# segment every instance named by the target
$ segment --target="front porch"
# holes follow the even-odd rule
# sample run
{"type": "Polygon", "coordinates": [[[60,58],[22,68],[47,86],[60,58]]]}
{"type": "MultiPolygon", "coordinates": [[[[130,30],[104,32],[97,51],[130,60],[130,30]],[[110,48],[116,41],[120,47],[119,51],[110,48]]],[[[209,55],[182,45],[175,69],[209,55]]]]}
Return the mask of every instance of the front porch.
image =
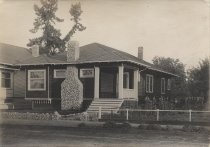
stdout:
{"type": "Polygon", "coordinates": [[[92,84],[93,88],[90,88],[91,85],[85,84],[83,84],[84,98],[84,100],[91,100],[92,102],[86,111],[91,112],[98,111],[99,107],[105,112],[110,112],[111,110],[116,111],[118,111],[125,100],[134,101],[138,102],[138,79],[139,69],[136,67],[129,66],[125,64],[118,64],[120,65],[112,66],[95,66],[94,69],[94,76],[92,80],[93,80],[94,84],[92,84]],[[90,94],[87,94],[87,90],[85,89],[94,89],[92,98],[87,98],[86,95],[90,96],[90,94]]]}

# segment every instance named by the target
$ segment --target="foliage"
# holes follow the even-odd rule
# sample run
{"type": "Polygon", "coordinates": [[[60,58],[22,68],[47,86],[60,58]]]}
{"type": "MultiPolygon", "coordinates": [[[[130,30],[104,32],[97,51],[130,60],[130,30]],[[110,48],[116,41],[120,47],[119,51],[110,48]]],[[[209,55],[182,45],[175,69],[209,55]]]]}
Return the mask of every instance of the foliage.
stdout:
{"type": "Polygon", "coordinates": [[[199,65],[196,67],[194,67],[188,71],[188,87],[190,92],[192,96],[200,96],[205,98],[205,102],[206,101],[209,95],[209,59],[207,58],[199,62],[199,65]]]}
{"type": "Polygon", "coordinates": [[[129,131],[127,130],[131,129],[131,125],[130,124],[126,122],[122,123],[116,123],[112,121],[108,121],[104,123],[103,126],[104,128],[109,129],[122,129],[124,131],[129,131]]]}
{"type": "Polygon", "coordinates": [[[209,133],[209,131],[203,127],[194,126],[190,124],[186,124],[182,127],[182,131],[187,132],[192,132],[205,133],[209,133]]]}
{"type": "Polygon", "coordinates": [[[178,75],[180,77],[173,78],[171,81],[171,95],[174,97],[184,96],[188,95],[187,87],[186,83],[186,79],[185,66],[179,59],[175,59],[171,58],[159,57],[157,56],[153,58],[153,64],[158,68],[160,68],[171,73],[178,75]]]}
{"type": "Polygon", "coordinates": [[[46,53],[50,51],[51,54],[55,53],[55,49],[57,48],[61,48],[62,46],[62,41],[60,38],[61,35],[60,30],[54,28],[55,21],[56,22],[63,22],[64,20],[57,17],[55,14],[58,8],[57,7],[57,0],[41,0],[41,7],[35,4],[34,7],[35,14],[37,15],[37,19],[36,17],[34,24],[33,22],[34,28],[29,31],[32,33],[37,33],[39,29],[43,31],[43,35],[40,37],[32,39],[30,39],[28,44],[26,45],[28,46],[39,45],[41,50],[40,49],[41,53],[46,53]]]}
{"type": "Polygon", "coordinates": [[[84,123],[79,123],[78,126],[80,128],[85,128],[86,126],[86,124],[84,123]]]}
{"type": "Polygon", "coordinates": [[[81,7],[80,3],[72,4],[69,12],[72,17],[71,19],[74,23],[73,27],[69,31],[64,39],[61,39],[61,35],[60,30],[55,28],[54,25],[58,22],[63,22],[64,20],[56,16],[56,12],[58,8],[57,5],[57,0],[41,0],[41,7],[35,4],[34,6],[34,10],[37,17],[36,19],[35,17],[35,22],[33,23],[34,27],[34,28],[29,31],[32,33],[37,33],[40,29],[42,32],[42,36],[36,38],[30,39],[29,38],[29,43],[26,45],[30,47],[34,45],[39,45],[40,49],[40,53],[48,53],[52,55],[57,53],[57,51],[64,51],[66,42],[70,40],[70,38],[78,29],[78,31],[82,31],[86,28],[78,21],[80,21],[80,17],[82,13],[81,7]]]}
{"type": "Polygon", "coordinates": [[[179,109],[183,110],[182,109],[186,110],[190,109],[197,110],[202,110],[203,108],[204,98],[202,97],[177,97],[172,99],[165,97],[154,97],[152,98],[146,97],[143,99],[142,97],[141,102],[141,108],[144,109],[157,109],[166,110],[179,109]]]}
{"type": "Polygon", "coordinates": [[[12,119],[16,119],[31,120],[56,120],[58,119],[56,115],[49,113],[37,113],[21,112],[1,112],[1,118],[12,119]]]}
{"type": "Polygon", "coordinates": [[[71,29],[67,34],[63,40],[65,44],[67,42],[71,39],[71,35],[72,37],[74,33],[78,30],[78,31],[82,31],[86,29],[87,28],[83,26],[79,21],[80,21],[80,17],[82,13],[81,6],[81,5],[82,4],[79,3],[71,5],[71,8],[69,12],[72,17],[71,19],[74,23],[73,27],[71,29]]]}
{"type": "Polygon", "coordinates": [[[145,128],[148,130],[162,130],[161,126],[157,124],[150,124],[145,128]]]}

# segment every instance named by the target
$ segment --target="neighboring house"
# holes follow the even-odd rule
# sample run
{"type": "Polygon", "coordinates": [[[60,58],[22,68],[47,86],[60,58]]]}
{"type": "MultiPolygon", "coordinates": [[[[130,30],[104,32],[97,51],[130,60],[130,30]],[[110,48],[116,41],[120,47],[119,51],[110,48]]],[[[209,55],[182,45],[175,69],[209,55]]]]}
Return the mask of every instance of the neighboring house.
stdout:
{"type": "Polygon", "coordinates": [[[39,49],[36,45],[30,49],[23,48],[1,43],[0,46],[1,93],[1,99],[5,104],[9,103],[15,105],[15,101],[21,101],[18,103],[26,103],[31,106],[32,109],[61,109],[62,102],[61,95],[62,87],[61,85],[67,76],[65,75],[67,67],[74,66],[77,70],[78,74],[77,77],[82,84],[82,109],[89,111],[96,111],[100,105],[103,111],[117,110],[121,107],[136,107],[140,99],[147,97],[170,97],[170,92],[171,88],[170,83],[170,79],[176,75],[162,70],[155,67],[151,64],[143,60],[143,48],[139,46],[138,53],[138,57],[129,54],[98,43],[93,43],[80,47],[76,46],[71,50],[52,56],[44,54],[39,55],[39,49]]]}

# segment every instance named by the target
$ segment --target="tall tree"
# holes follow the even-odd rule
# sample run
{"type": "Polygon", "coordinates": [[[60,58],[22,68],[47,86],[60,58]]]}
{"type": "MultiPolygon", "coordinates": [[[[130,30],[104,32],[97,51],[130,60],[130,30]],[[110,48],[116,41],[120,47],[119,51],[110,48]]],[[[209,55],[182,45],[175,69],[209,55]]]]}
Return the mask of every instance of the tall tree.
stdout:
{"type": "Polygon", "coordinates": [[[33,22],[34,28],[29,31],[36,34],[39,30],[42,30],[42,36],[32,39],[30,39],[28,44],[26,45],[28,46],[39,45],[41,54],[42,53],[47,53],[54,54],[56,50],[56,48],[63,48],[63,44],[61,39],[60,38],[61,35],[60,30],[56,29],[55,28],[54,26],[56,22],[62,22],[65,20],[58,18],[55,14],[58,8],[57,7],[57,0],[41,0],[41,7],[35,4],[34,7],[35,14],[37,15],[37,19],[36,17],[34,24],[33,22]]]}
{"type": "Polygon", "coordinates": [[[26,45],[30,47],[34,45],[39,45],[40,49],[40,53],[45,53],[54,54],[58,51],[57,50],[61,51],[65,50],[65,46],[66,42],[68,42],[73,34],[78,30],[78,31],[82,31],[86,28],[78,21],[80,21],[80,17],[82,13],[81,6],[80,2],[72,5],[69,12],[72,17],[71,20],[75,23],[67,34],[64,39],[61,39],[61,34],[59,29],[55,29],[54,25],[55,25],[56,22],[63,22],[64,20],[56,16],[56,12],[58,8],[57,5],[58,0],[41,0],[41,7],[35,4],[34,7],[35,14],[37,15],[37,19],[36,17],[34,24],[33,22],[34,28],[29,31],[36,34],[40,29],[42,32],[42,36],[36,38],[30,39],[28,44],[26,45]]]}
{"type": "Polygon", "coordinates": [[[185,66],[179,59],[175,59],[171,58],[160,57],[156,56],[157,57],[154,57],[152,61],[155,66],[164,70],[175,74],[179,76],[180,77],[173,78],[172,81],[172,88],[171,93],[173,97],[177,97],[189,95],[188,94],[186,82],[186,79],[185,66]]]}
{"type": "Polygon", "coordinates": [[[72,17],[71,19],[74,23],[73,27],[71,29],[64,38],[64,40],[63,38],[64,43],[68,42],[75,32],[76,34],[76,31],[82,31],[86,29],[87,28],[83,26],[80,22],[81,18],[80,20],[80,17],[82,13],[83,12],[81,8],[81,4],[79,3],[75,3],[77,4],[72,4],[71,6],[71,10],[70,8],[69,12],[72,17]]]}
{"type": "Polygon", "coordinates": [[[206,101],[209,96],[209,77],[210,79],[209,70],[209,62],[210,62],[208,58],[206,58],[200,61],[198,66],[196,67],[194,67],[188,71],[188,85],[190,92],[192,96],[200,96],[205,98],[206,101]]]}

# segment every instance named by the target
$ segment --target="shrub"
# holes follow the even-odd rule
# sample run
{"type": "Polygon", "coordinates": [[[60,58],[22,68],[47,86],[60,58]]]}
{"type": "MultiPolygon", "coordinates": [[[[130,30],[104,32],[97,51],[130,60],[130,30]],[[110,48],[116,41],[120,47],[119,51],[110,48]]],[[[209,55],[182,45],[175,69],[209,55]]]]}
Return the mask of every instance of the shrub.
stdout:
{"type": "Polygon", "coordinates": [[[127,131],[131,129],[131,125],[129,123],[125,122],[121,124],[118,124],[121,126],[119,126],[123,131],[127,131]]]}
{"type": "Polygon", "coordinates": [[[173,131],[174,130],[173,127],[167,125],[166,127],[162,128],[162,130],[167,131],[173,131]]]}
{"type": "Polygon", "coordinates": [[[103,126],[105,128],[116,128],[117,124],[116,123],[111,121],[108,121],[104,123],[103,126]]]}
{"type": "Polygon", "coordinates": [[[162,129],[160,125],[154,124],[150,124],[145,128],[148,130],[161,130],[162,129]]]}
{"type": "Polygon", "coordinates": [[[137,127],[139,128],[137,129],[144,130],[148,127],[146,125],[141,124],[137,127]]]}
{"type": "Polygon", "coordinates": [[[184,132],[194,132],[205,133],[209,133],[209,131],[202,127],[198,127],[187,124],[183,126],[182,129],[184,132]]]}
{"type": "Polygon", "coordinates": [[[126,131],[130,129],[131,127],[131,125],[130,124],[126,122],[122,123],[118,123],[118,124],[114,122],[110,121],[106,122],[105,122],[103,126],[105,128],[111,129],[116,128],[121,129],[126,131]]]}
{"type": "Polygon", "coordinates": [[[86,124],[85,123],[82,123],[78,124],[79,129],[80,128],[82,128],[86,127],[86,124]]]}

